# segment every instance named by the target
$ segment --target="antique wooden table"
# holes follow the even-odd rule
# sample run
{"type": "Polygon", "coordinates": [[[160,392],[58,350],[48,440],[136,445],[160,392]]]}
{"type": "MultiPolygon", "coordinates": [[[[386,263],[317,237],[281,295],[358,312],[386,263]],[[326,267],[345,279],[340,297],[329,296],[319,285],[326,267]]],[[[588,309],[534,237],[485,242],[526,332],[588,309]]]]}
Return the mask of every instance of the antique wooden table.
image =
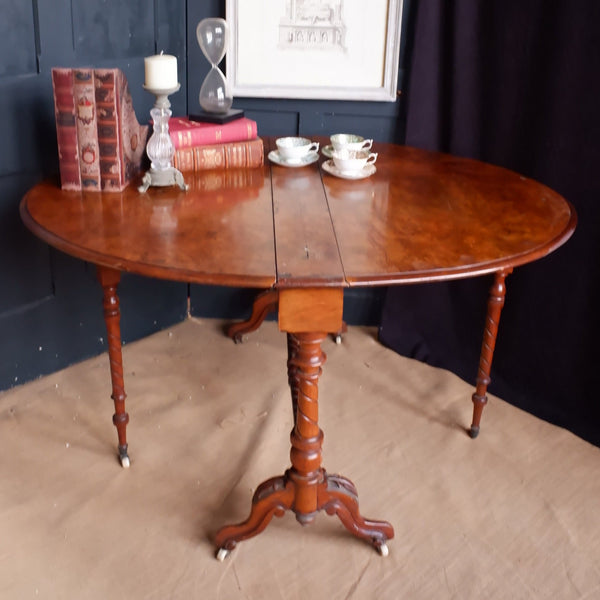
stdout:
{"type": "MultiPolygon", "coordinates": [[[[115,413],[113,419],[117,430],[122,466],[130,465],[125,430],[130,417],[126,413],[117,288],[122,272],[193,283],[262,288],[277,299],[279,328],[288,334],[287,366],[295,420],[291,438],[291,467],[282,475],[260,484],[253,497],[250,516],[242,523],[221,528],[215,539],[221,559],[239,542],[261,532],[274,516],[291,509],[302,524],[310,523],[320,509],[337,515],[352,534],[364,538],[384,555],[394,532],[389,522],[367,520],[360,515],[356,488],[346,477],[327,474],[320,463],[323,433],[318,424],[318,382],[325,357],[320,344],[328,333],[341,331],[344,288],[441,281],[493,273],[475,393],[471,437],[477,436],[484,406],[500,314],[505,299],[505,279],[513,268],[545,256],[567,241],[577,223],[574,208],[556,193],[542,185],[510,171],[476,161],[394,145],[375,144],[379,156],[374,176],[358,180],[339,179],[325,172],[320,162],[298,169],[266,164],[262,169],[202,172],[185,176],[191,189],[153,188],[140,194],[134,184],[121,193],[62,192],[54,182],[43,182],[29,191],[21,203],[21,217],[33,233],[56,248],[95,265],[102,288],[115,413]]],[[[266,153],[275,146],[272,139],[265,139],[266,153]]]]}

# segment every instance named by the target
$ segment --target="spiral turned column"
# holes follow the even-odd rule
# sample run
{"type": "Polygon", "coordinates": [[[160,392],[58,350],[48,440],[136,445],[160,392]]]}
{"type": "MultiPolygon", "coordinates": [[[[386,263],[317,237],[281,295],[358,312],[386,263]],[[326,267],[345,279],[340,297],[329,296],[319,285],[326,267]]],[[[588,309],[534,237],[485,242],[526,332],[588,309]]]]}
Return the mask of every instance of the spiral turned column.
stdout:
{"type": "Polygon", "coordinates": [[[108,350],[112,387],[112,398],[114,402],[115,410],[113,417],[113,422],[116,427],[118,435],[118,444],[119,456],[122,466],[126,468],[130,465],[126,435],[126,427],[129,421],[129,416],[125,409],[125,402],[126,396],[124,384],[120,324],[120,305],[117,290],[120,279],[120,271],[103,267],[98,267],[97,275],[103,289],[103,303],[104,317],[107,333],[108,350]]]}
{"type": "Polygon", "coordinates": [[[293,376],[289,378],[292,386],[297,386],[296,390],[292,387],[292,400],[296,394],[295,426],[291,434],[291,446],[290,457],[292,465],[288,472],[288,477],[295,483],[296,491],[294,503],[292,507],[300,524],[307,524],[313,521],[318,509],[317,485],[325,480],[321,464],[321,449],[324,435],[318,424],[318,381],[322,371],[321,367],[326,357],[320,347],[327,333],[297,333],[292,336],[295,347],[288,364],[288,372],[292,370],[293,376]]]}
{"type": "Polygon", "coordinates": [[[497,336],[501,312],[505,302],[506,290],[505,279],[512,272],[512,268],[496,272],[489,293],[485,326],[482,344],[475,392],[472,396],[473,406],[473,419],[469,432],[470,438],[476,438],[480,430],[480,423],[483,409],[487,402],[487,389],[491,381],[490,375],[492,362],[497,336]]]}
{"type": "Polygon", "coordinates": [[[289,333],[287,335],[287,342],[288,358],[287,362],[288,380],[291,395],[292,409],[294,427],[296,426],[297,416],[298,392],[299,381],[297,375],[297,367],[294,360],[297,354],[298,346],[298,341],[293,334],[289,333]]]}

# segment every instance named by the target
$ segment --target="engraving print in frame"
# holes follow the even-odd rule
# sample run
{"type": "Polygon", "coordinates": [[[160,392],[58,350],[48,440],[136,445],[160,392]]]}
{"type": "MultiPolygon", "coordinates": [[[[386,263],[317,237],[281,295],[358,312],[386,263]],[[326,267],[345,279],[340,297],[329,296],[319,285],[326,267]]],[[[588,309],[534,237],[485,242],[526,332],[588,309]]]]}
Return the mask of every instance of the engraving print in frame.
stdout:
{"type": "Polygon", "coordinates": [[[380,101],[396,101],[397,89],[403,0],[370,0],[368,10],[357,0],[226,0],[226,16],[231,30],[227,54],[227,78],[235,97],[256,97],[380,101]]]}

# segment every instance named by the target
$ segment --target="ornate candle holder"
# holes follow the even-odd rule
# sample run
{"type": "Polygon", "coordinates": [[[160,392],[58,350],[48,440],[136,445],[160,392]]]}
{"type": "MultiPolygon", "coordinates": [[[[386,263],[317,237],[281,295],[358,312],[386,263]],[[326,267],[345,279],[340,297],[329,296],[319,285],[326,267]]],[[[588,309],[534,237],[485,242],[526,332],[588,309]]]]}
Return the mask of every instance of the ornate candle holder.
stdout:
{"type": "Polygon", "coordinates": [[[188,186],[184,181],[182,173],[172,165],[172,161],[175,151],[169,132],[169,120],[172,113],[168,96],[180,89],[180,84],[173,88],[167,89],[151,89],[144,85],[145,89],[156,96],[154,107],[150,112],[153,122],[153,132],[147,144],[146,152],[151,161],[151,168],[146,172],[138,189],[140,192],[144,192],[151,186],[166,186],[177,185],[183,190],[187,190],[188,186]]]}

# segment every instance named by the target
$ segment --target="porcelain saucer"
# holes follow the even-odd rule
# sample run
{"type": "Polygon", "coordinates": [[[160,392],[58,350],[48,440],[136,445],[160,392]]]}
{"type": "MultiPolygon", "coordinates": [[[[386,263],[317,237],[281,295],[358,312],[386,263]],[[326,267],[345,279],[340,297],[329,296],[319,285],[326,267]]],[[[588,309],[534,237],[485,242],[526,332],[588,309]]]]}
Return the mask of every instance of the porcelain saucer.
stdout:
{"type": "Polygon", "coordinates": [[[328,158],[332,158],[334,149],[332,145],[327,145],[321,149],[322,154],[328,158]]]}
{"type": "Polygon", "coordinates": [[[320,158],[318,152],[314,151],[308,153],[300,159],[291,161],[285,159],[281,156],[277,150],[269,152],[268,157],[271,161],[281,166],[290,167],[294,168],[307,166],[315,162],[320,158]]]}
{"type": "Polygon", "coordinates": [[[375,165],[371,164],[366,165],[363,169],[351,172],[347,171],[341,171],[337,168],[332,160],[327,160],[322,165],[323,169],[329,173],[337,177],[353,180],[367,178],[376,172],[376,168],[375,165]]]}

